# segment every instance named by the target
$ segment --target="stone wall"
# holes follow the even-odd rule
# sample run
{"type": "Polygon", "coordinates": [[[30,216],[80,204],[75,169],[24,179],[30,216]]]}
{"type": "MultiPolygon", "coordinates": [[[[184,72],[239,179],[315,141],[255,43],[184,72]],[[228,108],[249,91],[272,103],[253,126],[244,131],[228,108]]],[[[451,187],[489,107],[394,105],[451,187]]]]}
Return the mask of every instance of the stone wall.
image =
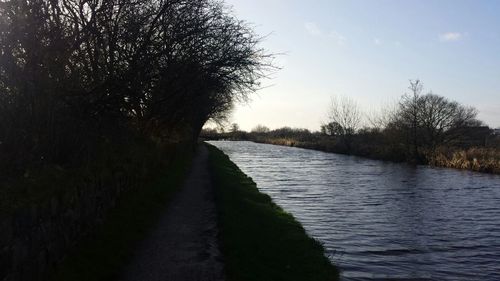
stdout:
{"type": "Polygon", "coordinates": [[[66,253],[83,237],[94,229],[103,219],[109,209],[115,205],[117,199],[122,191],[138,185],[138,177],[122,174],[116,174],[106,180],[99,178],[66,188],[61,188],[59,192],[46,202],[35,204],[29,208],[21,208],[10,215],[0,217],[0,280],[7,281],[44,280],[47,274],[64,258],[66,253]]]}

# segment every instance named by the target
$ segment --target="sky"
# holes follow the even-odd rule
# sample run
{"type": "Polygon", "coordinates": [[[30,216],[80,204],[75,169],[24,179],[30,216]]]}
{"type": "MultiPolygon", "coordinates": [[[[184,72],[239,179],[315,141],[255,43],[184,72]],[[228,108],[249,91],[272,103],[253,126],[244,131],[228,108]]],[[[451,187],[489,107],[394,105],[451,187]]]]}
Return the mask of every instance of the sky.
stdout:
{"type": "Polygon", "coordinates": [[[424,92],[432,92],[467,105],[476,107],[480,113],[478,117],[492,127],[500,127],[500,1],[474,0],[342,0],[225,0],[237,17],[248,22],[258,35],[267,36],[260,45],[271,53],[279,54],[275,62],[281,69],[262,82],[264,88],[253,95],[248,103],[237,105],[230,120],[245,130],[250,130],[260,123],[272,129],[285,126],[319,130],[321,123],[326,121],[328,108],[332,96],[347,96],[357,101],[363,111],[367,114],[392,106],[407,90],[410,79],[420,79],[424,85],[424,92]]]}

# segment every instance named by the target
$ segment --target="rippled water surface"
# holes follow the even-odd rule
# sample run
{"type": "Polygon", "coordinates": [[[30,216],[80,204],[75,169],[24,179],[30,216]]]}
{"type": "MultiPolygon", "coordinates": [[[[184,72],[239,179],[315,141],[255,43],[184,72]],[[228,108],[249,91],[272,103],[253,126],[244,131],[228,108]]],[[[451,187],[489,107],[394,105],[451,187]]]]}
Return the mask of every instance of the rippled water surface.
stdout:
{"type": "Polygon", "coordinates": [[[274,201],[296,217],[303,225],[309,234],[323,243],[331,260],[341,268],[342,280],[500,280],[500,176],[448,169],[390,163],[354,157],[302,149],[244,142],[221,142],[212,143],[224,151],[245,173],[253,178],[261,191],[270,195],[274,201]]]}

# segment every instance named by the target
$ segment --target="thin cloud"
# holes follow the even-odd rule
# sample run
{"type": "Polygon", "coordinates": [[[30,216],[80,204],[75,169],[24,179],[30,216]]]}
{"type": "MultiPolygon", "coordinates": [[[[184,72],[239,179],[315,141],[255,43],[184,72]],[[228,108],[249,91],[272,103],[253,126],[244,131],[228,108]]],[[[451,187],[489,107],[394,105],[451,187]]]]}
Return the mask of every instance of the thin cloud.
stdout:
{"type": "Polygon", "coordinates": [[[347,40],[345,36],[334,30],[332,30],[328,32],[323,31],[315,22],[305,22],[304,26],[307,32],[311,35],[315,37],[328,38],[333,39],[337,45],[342,46],[344,46],[347,40]]]}
{"type": "Polygon", "coordinates": [[[329,33],[329,37],[335,40],[338,45],[343,46],[344,46],[347,40],[346,39],[344,36],[336,31],[332,31],[329,33]]]}
{"type": "Polygon", "coordinates": [[[312,22],[306,22],[304,26],[308,33],[314,36],[321,36],[323,33],[316,23],[312,22]]]}
{"type": "Polygon", "coordinates": [[[449,42],[458,41],[462,39],[463,39],[464,35],[462,33],[458,32],[447,32],[439,35],[439,37],[440,41],[445,42],[449,42]]]}
{"type": "Polygon", "coordinates": [[[374,38],[373,41],[374,44],[380,46],[378,45],[382,45],[382,40],[378,38],[374,38]]]}

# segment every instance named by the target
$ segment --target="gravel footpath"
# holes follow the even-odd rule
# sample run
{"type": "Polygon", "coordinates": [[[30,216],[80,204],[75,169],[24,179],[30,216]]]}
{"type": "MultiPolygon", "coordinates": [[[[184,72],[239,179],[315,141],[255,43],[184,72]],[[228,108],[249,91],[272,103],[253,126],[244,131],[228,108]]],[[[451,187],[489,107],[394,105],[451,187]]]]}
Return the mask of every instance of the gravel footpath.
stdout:
{"type": "Polygon", "coordinates": [[[124,274],[122,281],[154,281],[158,280],[167,281],[215,281],[224,280],[224,269],[222,259],[217,240],[218,233],[214,197],[208,166],[208,151],[205,145],[200,145],[192,164],[191,170],[182,188],[170,202],[168,208],[153,231],[138,248],[135,257],[124,274]]]}

